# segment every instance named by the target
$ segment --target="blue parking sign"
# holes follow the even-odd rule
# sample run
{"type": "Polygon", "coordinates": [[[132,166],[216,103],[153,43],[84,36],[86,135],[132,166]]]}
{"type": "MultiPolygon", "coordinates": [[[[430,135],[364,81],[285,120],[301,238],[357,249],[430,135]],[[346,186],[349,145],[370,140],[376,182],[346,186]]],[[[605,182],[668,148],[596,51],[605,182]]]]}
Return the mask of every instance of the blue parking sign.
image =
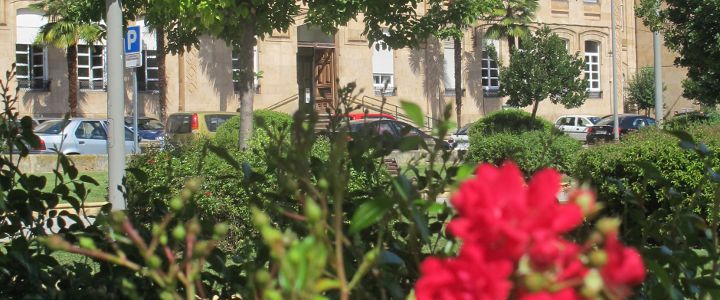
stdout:
{"type": "Polygon", "coordinates": [[[139,53],[141,50],[141,30],[140,26],[128,26],[128,28],[125,39],[125,53],[139,53]]]}

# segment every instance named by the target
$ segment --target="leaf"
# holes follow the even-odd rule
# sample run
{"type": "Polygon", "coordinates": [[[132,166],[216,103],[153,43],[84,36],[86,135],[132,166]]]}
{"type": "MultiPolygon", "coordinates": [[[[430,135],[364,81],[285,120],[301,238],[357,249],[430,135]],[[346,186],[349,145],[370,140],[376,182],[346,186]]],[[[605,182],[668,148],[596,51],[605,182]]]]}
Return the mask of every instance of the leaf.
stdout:
{"type": "Polygon", "coordinates": [[[92,184],[96,186],[100,185],[99,184],[95,179],[87,175],[81,175],[79,179],[83,182],[92,184]]]}
{"type": "Polygon", "coordinates": [[[668,133],[676,137],[682,141],[680,142],[685,142],[690,143],[694,145],[696,143],[693,137],[688,132],[680,130],[669,130],[668,133]]]}
{"type": "Polygon", "coordinates": [[[405,264],[402,258],[400,257],[396,254],[390,251],[385,250],[381,252],[379,257],[378,264],[382,265],[383,264],[397,265],[404,266],[405,264]]]}
{"type": "Polygon", "coordinates": [[[148,176],[146,172],[139,168],[127,168],[126,171],[134,176],[138,181],[143,182],[148,182],[148,176]]]}
{"type": "Polygon", "coordinates": [[[382,217],[393,204],[393,202],[388,199],[376,199],[364,203],[359,206],[352,217],[349,231],[350,235],[356,233],[370,226],[379,221],[382,217]]]}
{"type": "Polygon", "coordinates": [[[462,165],[458,170],[456,175],[455,176],[455,180],[458,182],[463,181],[471,177],[475,169],[475,167],[470,165],[462,165]]]}
{"type": "Polygon", "coordinates": [[[416,104],[411,102],[405,101],[401,101],[401,105],[403,109],[410,119],[419,127],[424,127],[424,116],[423,116],[421,108],[416,104]]]}
{"type": "Polygon", "coordinates": [[[673,284],[667,272],[654,260],[646,259],[645,262],[647,267],[651,274],[652,274],[658,278],[658,280],[665,289],[668,294],[672,294],[672,286],[673,284]]]}

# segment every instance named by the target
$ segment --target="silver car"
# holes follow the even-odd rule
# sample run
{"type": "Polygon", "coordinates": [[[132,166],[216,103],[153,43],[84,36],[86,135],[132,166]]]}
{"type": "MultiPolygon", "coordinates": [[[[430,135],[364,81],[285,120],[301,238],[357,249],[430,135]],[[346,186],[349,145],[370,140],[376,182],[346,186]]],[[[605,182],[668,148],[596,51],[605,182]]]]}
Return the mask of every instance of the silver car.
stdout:
{"type": "Polygon", "coordinates": [[[555,127],[564,133],[578,140],[585,142],[587,134],[588,128],[592,126],[600,120],[598,117],[590,115],[566,115],[558,118],[555,123],[555,127]]]}
{"type": "MultiPolygon", "coordinates": [[[[95,119],[77,118],[66,120],[52,120],[44,122],[36,127],[34,132],[43,142],[48,151],[56,149],[67,155],[76,154],[108,154],[108,146],[107,131],[108,127],[107,120],[103,119],[95,119]]],[[[125,153],[130,154],[134,153],[133,133],[129,128],[125,127],[125,135],[124,139],[125,153]]]]}

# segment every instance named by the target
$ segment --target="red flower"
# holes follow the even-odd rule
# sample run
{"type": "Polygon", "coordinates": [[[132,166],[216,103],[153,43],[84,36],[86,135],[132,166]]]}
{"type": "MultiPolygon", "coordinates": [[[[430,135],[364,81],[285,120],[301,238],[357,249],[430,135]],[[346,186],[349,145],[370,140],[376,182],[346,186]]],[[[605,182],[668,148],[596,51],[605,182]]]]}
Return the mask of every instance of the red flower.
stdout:
{"type": "Polygon", "coordinates": [[[601,272],[604,281],[609,290],[619,298],[627,298],[631,293],[630,286],[642,283],[646,275],[642,259],[639,253],[633,248],[623,246],[618,240],[617,233],[607,234],[605,245],[605,250],[607,254],[607,263],[602,267],[601,272]]]}
{"type": "Polygon", "coordinates": [[[416,299],[421,300],[484,300],[507,299],[512,285],[508,279],[513,270],[513,264],[509,261],[489,261],[485,256],[482,248],[465,244],[457,258],[441,259],[430,257],[424,260],[421,266],[422,277],[416,282],[416,299]]]}

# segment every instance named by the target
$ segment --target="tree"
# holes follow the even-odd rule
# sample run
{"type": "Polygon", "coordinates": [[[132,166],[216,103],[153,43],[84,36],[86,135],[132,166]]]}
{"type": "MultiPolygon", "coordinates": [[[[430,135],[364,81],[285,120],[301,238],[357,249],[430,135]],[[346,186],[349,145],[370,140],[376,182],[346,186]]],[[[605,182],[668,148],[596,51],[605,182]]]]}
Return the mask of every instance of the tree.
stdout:
{"type": "Polygon", "coordinates": [[[717,1],[651,0],[642,0],[635,13],[643,19],[644,24],[654,30],[658,30],[663,33],[665,40],[665,45],[679,55],[675,60],[676,65],[687,68],[687,78],[683,83],[684,91],[683,96],[695,100],[704,105],[713,106],[720,104],[720,58],[720,43],[718,43],[718,34],[720,30],[720,22],[716,22],[720,14],[720,6],[717,1]]]}
{"type": "MultiPolygon", "coordinates": [[[[627,93],[628,103],[636,106],[640,110],[645,110],[645,114],[649,114],[650,110],[655,108],[655,91],[654,70],[651,68],[642,68],[628,81],[628,85],[626,89],[627,93]]],[[[666,86],[663,86],[663,90],[665,90],[666,86]]]]}
{"type": "Polygon", "coordinates": [[[368,37],[370,46],[376,41],[380,41],[395,49],[410,46],[417,46],[428,37],[459,23],[469,24],[481,16],[477,9],[468,9],[480,5],[486,5],[492,1],[462,0],[448,1],[432,0],[427,3],[427,11],[423,14],[417,14],[417,0],[401,0],[390,3],[382,0],[313,0],[300,2],[288,0],[231,1],[219,0],[192,0],[190,1],[154,1],[155,8],[173,17],[173,25],[165,28],[169,46],[172,50],[172,42],[184,47],[197,46],[199,37],[204,33],[223,40],[238,50],[240,71],[237,75],[240,87],[240,108],[241,120],[239,134],[239,148],[244,149],[252,132],[252,117],[254,97],[253,47],[256,43],[256,37],[262,38],[274,31],[287,31],[297,18],[304,18],[307,23],[319,26],[324,32],[331,33],[362,14],[365,25],[364,34],[368,37]],[[383,27],[389,27],[386,32],[383,27]]]}
{"type": "Polygon", "coordinates": [[[516,38],[520,39],[528,37],[531,33],[527,25],[534,21],[536,12],[539,6],[538,0],[503,0],[501,6],[495,8],[488,19],[494,23],[486,30],[485,37],[492,39],[507,38],[510,50],[515,47],[515,42],[516,38]]]}
{"type": "Polygon", "coordinates": [[[105,31],[99,22],[103,15],[102,10],[98,10],[101,6],[97,6],[98,2],[93,0],[44,0],[30,6],[35,9],[44,10],[50,22],[42,26],[35,42],[42,45],[51,45],[59,48],[66,49],[66,56],[68,71],[68,102],[70,115],[75,118],[78,114],[78,91],[79,87],[77,65],[77,45],[81,40],[91,44],[103,39],[105,31]]]}
{"type": "Polygon", "coordinates": [[[567,108],[578,107],[583,104],[587,97],[587,80],[581,77],[584,63],[577,53],[573,55],[567,53],[564,42],[547,27],[538,30],[535,34],[528,37],[524,43],[522,50],[515,49],[511,50],[510,62],[508,67],[501,66],[500,79],[503,83],[500,87],[500,95],[509,97],[507,104],[512,106],[521,107],[533,105],[532,116],[534,120],[540,102],[547,99],[556,104],[560,103],[567,108]]]}

